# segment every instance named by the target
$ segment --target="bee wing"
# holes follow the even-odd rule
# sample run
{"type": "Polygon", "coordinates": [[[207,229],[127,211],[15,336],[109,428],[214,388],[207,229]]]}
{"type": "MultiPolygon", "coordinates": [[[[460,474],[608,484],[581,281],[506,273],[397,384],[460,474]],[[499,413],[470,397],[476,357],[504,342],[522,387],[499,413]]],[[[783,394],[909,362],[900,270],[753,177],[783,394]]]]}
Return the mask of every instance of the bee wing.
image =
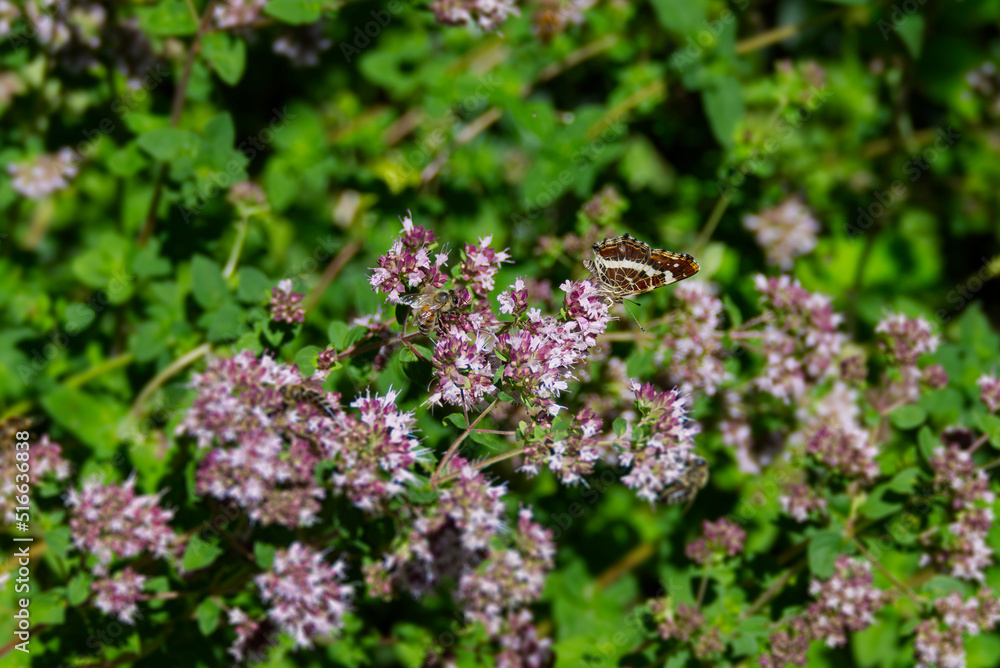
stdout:
{"type": "Polygon", "coordinates": [[[417,293],[415,294],[402,295],[399,299],[399,303],[416,308],[425,305],[431,296],[426,293],[417,293]]]}

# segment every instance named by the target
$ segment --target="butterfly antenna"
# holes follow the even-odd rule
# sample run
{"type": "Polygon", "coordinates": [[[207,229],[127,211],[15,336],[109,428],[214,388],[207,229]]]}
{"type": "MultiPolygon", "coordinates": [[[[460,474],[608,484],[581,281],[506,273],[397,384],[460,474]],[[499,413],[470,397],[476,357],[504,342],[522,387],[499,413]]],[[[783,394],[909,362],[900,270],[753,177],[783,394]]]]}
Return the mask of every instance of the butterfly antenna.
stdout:
{"type": "MultiPolygon", "coordinates": [[[[626,309],[636,322],[642,332],[645,333],[646,331],[629,307],[626,303],[633,300],[624,300],[622,302],[626,309]]],[[[632,302],[635,303],[639,306],[639,302],[632,302]]]]}

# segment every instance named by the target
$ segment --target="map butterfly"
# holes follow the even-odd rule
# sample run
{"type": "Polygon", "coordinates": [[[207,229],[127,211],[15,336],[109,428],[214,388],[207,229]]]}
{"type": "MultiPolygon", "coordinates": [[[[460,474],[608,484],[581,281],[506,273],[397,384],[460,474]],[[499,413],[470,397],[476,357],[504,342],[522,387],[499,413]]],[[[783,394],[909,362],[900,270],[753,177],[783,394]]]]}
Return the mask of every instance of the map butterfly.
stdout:
{"type": "Polygon", "coordinates": [[[700,267],[691,255],[652,248],[647,244],[626,234],[615,238],[607,239],[594,245],[595,257],[593,261],[584,261],[584,265],[599,284],[601,293],[614,303],[622,303],[625,298],[640,295],[662,286],[671,284],[692,276],[699,271],[700,267]]]}

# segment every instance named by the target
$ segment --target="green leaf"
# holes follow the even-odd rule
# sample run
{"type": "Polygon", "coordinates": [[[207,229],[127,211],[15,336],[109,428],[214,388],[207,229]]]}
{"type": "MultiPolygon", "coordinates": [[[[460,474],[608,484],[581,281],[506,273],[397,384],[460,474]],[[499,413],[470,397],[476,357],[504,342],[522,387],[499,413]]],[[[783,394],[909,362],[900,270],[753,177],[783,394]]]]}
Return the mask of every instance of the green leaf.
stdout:
{"type": "Polygon", "coordinates": [[[195,301],[203,308],[207,310],[219,307],[224,302],[228,295],[228,289],[222,275],[221,267],[211,259],[197,253],[192,259],[190,267],[192,291],[195,301]]]}
{"type": "Polygon", "coordinates": [[[236,272],[237,282],[237,289],[236,294],[238,299],[246,303],[259,303],[269,299],[270,291],[274,284],[264,273],[253,267],[243,267],[236,272]]]}
{"type": "Polygon", "coordinates": [[[514,397],[503,391],[499,391],[497,396],[501,401],[511,403],[515,401],[514,397]]]}
{"type": "Polygon", "coordinates": [[[322,3],[318,0],[270,0],[264,9],[264,13],[286,23],[295,24],[308,24],[316,22],[321,16],[322,3]]]}
{"type": "Polygon", "coordinates": [[[213,597],[205,597],[196,609],[196,614],[199,630],[203,636],[207,636],[214,632],[219,624],[221,608],[213,597]]]}
{"type": "Polygon", "coordinates": [[[811,537],[808,547],[808,561],[811,572],[818,577],[827,578],[833,574],[834,564],[842,549],[843,540],[839,532],[827,531],[819,531],[811,537]]]}
{"type": "Polygon", "coordinates": [[[911,55],[915,60],[919,59],[923,43],[925,22],[923,17],[920,13],[915,13],[907,16],[904,20],[895,25],[895,30],[911,55]]]}
{"type": "Polygon", "coordinates": [[[995,448],[1000,449],[1000,417],[990,414],[982,412],[977,412],[972,415],[978,429],[984,433],[988,438],[991,445],[995,448]]]}
{"type": "Polygon", "coordinates": [[[888,489],[901,494],[907,494],[912,490],[915,483],[920,474],[920,469],[913,467],[909,467],[897,473],[886,485],[888,489]]]}
{"type": "Polygon", "coordinates": [[[163,323],[156,321],[148,321],[139,325],[137,329],[129,336],[128,348],[135,356],[137,362],[143,363],[153,360],[166,349],[167,337],[163,323]]]}
{"type": "Polygon", "coordinates": [[[206,35],[203,39],[202,54],[222,80],[231,86],[237,84],[240,80],[244,71],[246,60],[246,45],[244,40],[235,38],[224,32],[213,32],[206,35]]]}
{"type": "Polygon", "coordinates": [[[277,549],[274,545],[260,541],[254,542],[254,554],[258,565],[263,569],[270,569],[274,561],[274,557],[277,549]]]}
{"type": "Polygon", "coordinates": [[[107,160],[107,164],[109,171],[114,175],[124,178],[128,178],[137,174],[149,164],[148,159],[143,156],[136,141],[130,141],[126,145],[109,156],[107,160]]]}
{"type": "Polygon", "coordinates": [[[741,121],[744,113],[744,107],[739,82],[732,76],[722,76],[708,84],[702,92],[702,98],[706,114],[714,135],[719,143],[726,148],[731,148],[734,143],[735,132],[741,121]]]}
{"type": "Polygon", "coordinates": [[[668,30],[687,35],[694,39],[698,30],[704,28],[702,24],[707,18],[707,0],[699,0],[681,1],[675,0],[650,0],[661,25],[668,30]]]}
{"type": "Polygon", "coordinates": [[[338,321],[333,321],[328,327],[328,336],[331,344],[337,351],[343,351],[353,344],[363,339],[368,334],[368,328],[361,326],[356,326],[351,328],[345,323],[338,321]]]}
{"type": "Polygon", "coordinates": [[[924,409],[916,405],[904,405],[892,411],[889,415],[891,423],[899,429],[905,430],[914,428],[924,423],[927,416],[924,409]]]}
{"type": "Polygon", "coordinates": [[[245,313],[240,307],[231,302],[226,302],[217,308],[206,313],[198,319],[197,324],[202,327],[206,328],[206,338],[213,342],[235,340],[240,332],[240,325],[245,319],[245,313]]]}
{"type": "Polygon", "coordinates": [[[194,571],[205,567],[213,563],[224,551],[213,543],[209,543],[196,534],[189,540],[182,559],[182,566],[184,571],[194,571]]]}
{"type": "Polygon", "coordinates": [[[857,665],[863,668],[889,668],[894,665],[894,661],[898,655],[897,640],[899,636],[898,629],[898,619],[894,616],[887,619],[880,619],[880,623],[872,625],[865,630],[850,634],[851,648],[857,665]]]}
{"type": "Polygon", "coordinates": [[[859,509],[864,516],[873,519],[880,519],[899,511],[903,507],[903,503],[893,502],[888,502],[883,499],[883,495],[888,489],[888,484],[882,484],[875,487],[869,494],[867,498],[859,509]]]}
{"type": "Polygon", "coordinates": [[[170,262],[159,255],[161,244],[159,239],[153,238],[137,253],[132,265],[133,270],[139,278],[149,278],[170,275],[172,267],[170,262]]]}
{"type": "Polygon", "coordinates": [[[141,27],[147,34],[161,36],[172,36],[193,35],[197,30],[197,22],[188,5],[182,0],[166,0],[148,8],[140,7],[135,10],[141,27]]]}
{"type": "Polygon", "coordinates": [[[136,140],[139,147],[159,161],[170,162],[182,156],[189,157],[194,155],[199,145],[200,139],[195,133],[185,130],[169,127],[162,127],[149,130],[141,134],[136,140]]]}
{"type": "Polygon", "coordinates": [[[67,587],[67,600],[70,605],[77,606],[81,604],[87,599],[90,594],[90,585],[92,581],[92,577],[85,573],[79,573],[70,580],[67,587]]]}
{"type": "Polygon", "coordinates": [[[464,415],[460,413],[452,413],[444,417],[444,422],[450,423],[455,426],[463,430],[468,428],[468,424],[465,419],[464,415]]]}
{"type": "Polygon", "coordinates": [[[115,431],[119,422],[125,415],[124,407],[104,397],[96,397],[74,388],[58,387],[41,397],[41,403],[53,420],[68,431],[77,436],[80,440],[94,448],[96,455],[101,458],[109,457],[114,451],[118,441],[115,431]]]}
{"type": "Polygon", "coordinates": [[[625,432],[628,426],[627,421],[623,418],[619,417],[614,420],[613,425],[613,430],[617,436],[622,436],[625,432]]]}
{"type": "Polygon", "coordinates": [[[316,367],[317,355],[323,350],[316,346],[306,346],[298,351],[294,357],[294,361],[298,368],[303,378],[311,377],[315,371],[316,367]]]}
{"type": "Polygon", "coordinates": [[[933,433],[929,427],[923,426],[918,433],[918,448],[925,461],[929,462],[935,450],[941,446],[941,442],[933,433]]]}

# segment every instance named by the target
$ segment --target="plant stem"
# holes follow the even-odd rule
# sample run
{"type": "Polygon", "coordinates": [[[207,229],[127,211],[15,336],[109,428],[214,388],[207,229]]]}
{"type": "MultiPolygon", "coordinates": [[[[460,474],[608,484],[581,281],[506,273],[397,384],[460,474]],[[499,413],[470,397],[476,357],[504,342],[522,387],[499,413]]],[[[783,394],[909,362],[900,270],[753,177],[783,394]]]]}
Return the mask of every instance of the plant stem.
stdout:
{"type": "Polygon", "coordinates": [[[651,557],[655,551],[655,545],[651,542],[643,542],[624,555],[620,560],[613,564],[597,577],[594,584],[599,591],[609,586],[624,574],[628,572],[651,557]]]}
{"type": "Polygon", "coordinates": [[[696,252],[701,251],[708,242],[719,223],[732,198],[730,192],[726,190],[719,198],[715,204],[705,225],[694,246],[696,252]]]}
{"type": "Polygon", "coordinates": [[[695,605],[696,609],[700,609],[702,605],[707,588],[707,584],[710,571],[710,565],[706,565],[699,585],[699,588],[695,605]]]}
{"type": "Polygon", "coordinates": [[[851,536],[851,540],[858,549],[866,558],[875,567],[895,586],[911,600],[918,608],[922,608],[923,603],[918,595],[908,586],[893,575],[879,562],[871,555],[859,540],[855,536],[851,536]]]}
{"type": "MultiPolygon", "coordinates": [[[[212,15],[212,10],[216,0],[208,0],[195,35],[190,46],[174,96],[172,101],[170,127],[177,127],[182,117],[184,103],[193,68],[194,62],[201,49],[201,41],[209,26],[212,15]]],[[[168,166],[165,162],[159,166],[155,180],[154,189],[145,223],[136,242],[139,247],[145,246],[152,233],[155,222],[156,214],[162,194],[163,184],[168,166]]]]}
{"type": "Polygon", "coordinates": [[[494,410],[500,402],[500,398],[496,398],[463,432],[451,445],[441,460],[431,479],[432,486],[436,486],[439,477],[449,461],[462,443],[480,422],[494,410]]]}
{"type": "Polygon", "coordinates": [[[244,244],[248,227],[248,221],[246,217],[242,217],[236,224],[236,236],[226,265],[222,273],[224,279],[228,280],[233,275],[244,244]]]}
{"type": "Polygon", "coordinates": [[[168,380],[184,368],[209,352],[212,346],[208,343],[204,343],[190,351],[173,362],[148,382],[139,394],[131,407],[130,412],[134,417],[139,415],[143,405],[149,397],[153,393],[168,380]]]}
{"type": "Polygon", "coordinates": [[[111,359],[105,361],[67,379],[62,383],[65,388],[74,388],[84,384],[90,380],[116,368],[127,365],[133,361],[134,356],[130,351],[111,359]]]}
{"type": "MultiPolygon", "coordinates": [[[[505,460],[511,459],[524,453],[524,448],[514,448],[514,449],[487,459],[475,462],[471,465],[474,470],[481,470],[487,467],[505,460]]],[[[448,482],[460,476],[461,472],[454,472],[436,479],[438,485],[448,482]]],[[[474,430],[478,433],[495,433],[493,432],[485,432],[481,430],[474,430]]]]}
{"type": "Polygon", "coordinates": [[[790,579],[801,570],[806,565],[806,560],[802,559],[787,570],[754,601],[741,615],[741,619],[745,619],[755,614],[781,591],[790,579]]]}
{"type": "Polygon", "coordinates": [[[303,308],[307,313],[311,312],[313,308],[332,281],[355,254],[361,249],[362,245],[359,241],[350,241],[344,246],[343,246],[327,267],[324,272],[319,281],[310,292],[303,302],[303,308]]]}

